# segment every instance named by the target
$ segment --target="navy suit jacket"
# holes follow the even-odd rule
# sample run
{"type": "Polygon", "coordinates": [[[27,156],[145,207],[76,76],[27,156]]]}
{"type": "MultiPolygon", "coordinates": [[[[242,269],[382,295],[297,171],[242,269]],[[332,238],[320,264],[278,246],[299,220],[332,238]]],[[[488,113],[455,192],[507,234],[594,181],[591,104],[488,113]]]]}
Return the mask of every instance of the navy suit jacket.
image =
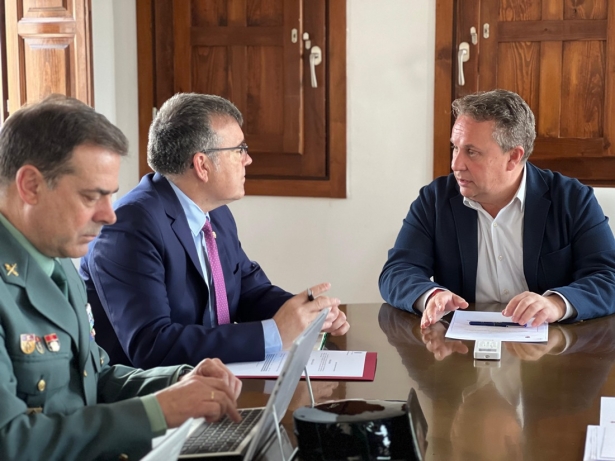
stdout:
{"type": "Polygon", "coordinates": [[[143,368],[184,363],[195,365],[205,357],[218,357],[224,362],[264,360],[264,338],[261,320],[272,318],[282,304],[293,295],[271,284],[258,263],[248,260],[238,239],[236,224],[230,211],[225,205],[209,212],[217,244],[225,281],[231,320],[231,324],[218,326],[213,322],[208,300],[209,294],[198,258],[192,234],[182,207],[167,179],[158,174],[149,174],[142,179],[139,185],[116,203],[117,223],[104,227],[97,239],[90,244],[88,254],[82,259],[80,272],[85,281],[96,324],[97,341],[109,354],[112,362],[132,365],[143,368]]]}
{"type": "MultiPolygon", "coordinates": [[[[530,291],[541,294],[548,290],[554,290],[563,295],[577,309],[577,316],[568,320],[573,321],[602,316],[615,312],[615,238],[591,188],[561,174],[539,169],[527,162],[526,194],[523,231],[523,266],[525,278],[530,291]]],[[[447,289],[461,296],[468,302],[474,302],[478,260],[478,234],[477,211],[465,206],[453,174],[437,179],[421,189],[419,197],[411,206],[394,246],[390,251],[379,280],[381,295],[390,305],[412,312],[415,301],[429,289],[439,287],[447,289]]]]}

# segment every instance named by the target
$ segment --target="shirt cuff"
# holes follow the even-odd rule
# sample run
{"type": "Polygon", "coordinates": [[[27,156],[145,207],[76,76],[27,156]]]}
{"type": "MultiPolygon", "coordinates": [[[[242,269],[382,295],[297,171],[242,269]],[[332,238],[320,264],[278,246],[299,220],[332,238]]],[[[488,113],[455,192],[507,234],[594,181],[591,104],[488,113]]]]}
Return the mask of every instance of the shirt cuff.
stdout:
{"type": "Polygon", "coordinates": [[[440,287],[435,287],[423,293],[419,298],[418,298],[414,304],[414,309],[418,311],[419,312],[424,312],[426,305],[427,302],[432,293],[438,290],[443,291],[448,291],[440,287]]]}
{"type": "Polygon", "coordinates": [[[264,335],[265,351],[265,355],[269,354],[276,353],[282,350],[282,340],[278,330],[277,325],[273,319],[262,320],[263,331],[264,335]]]}
{"type": "Polygon", "coordinates": [[[577,315],[577,311],[571,304],[563,295],[558,292],[550,290],[548,290],[542,295],[546,297],[553,295],[557,295],[564,301],[566,309],[564,316],[557,321],[559,322],[567,319],[577,315]]]}
{"type": "Polygon", "coordinates": [[[194,367],[188,365],[184,365],[179,367],[178,367],[176,371],[174,373],[171,378],[171,384],[174,384],[178,382],[180,377],[185,374],[192,370],[194,367]]]}
{"type": "Polygon", "coordinates": [[[159,403],[154,394],[149,394],[140,398],[143,404],[150,423],[151,429],[153,433],[154,437],[164,435],[167,429],[166,419],[165,418],[159,403]]]}

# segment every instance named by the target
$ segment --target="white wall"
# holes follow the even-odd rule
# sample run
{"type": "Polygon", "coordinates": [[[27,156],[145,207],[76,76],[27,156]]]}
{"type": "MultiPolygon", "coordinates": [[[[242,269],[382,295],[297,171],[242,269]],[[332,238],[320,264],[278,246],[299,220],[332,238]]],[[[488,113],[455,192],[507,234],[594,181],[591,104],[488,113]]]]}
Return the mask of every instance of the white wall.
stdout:
{"type": "Polygon", "coordinates": [[[136,17],[135,0],[92,0],[92,12],[94,87],[95,108],[121,129],[130,141],[130,155],[123,160],[120,176],[120,196],[131,189],[139,182],[138,169],[138,107],[137,80],[136,17]]]}
{"type": "MultiPolygon", "coordinates": [[[[372,0],[348,0],[348,198],[343,200],[302,198],[248,197],[230,205],[237,221],[243,246],[250,257],[260,262],[272,281],[288,290],[296,292],[321,281],[330,281],[333,285],[332,294],[341,298],[343,302],[381,302],[377,286],[378,275],[410,204],[421,186],[431,181],[432,169],[434,36],[435,32],[435,2],[431,0],[391,0],[376,2],[372,0]]],[[[120,181],[122,194],[138,183],[137,143],[138,139],[135,0],[93,0],[94,64],[96,107],[118,125],[130,139],[132,155],[123,165],[120,181]]],[[[597,189],[596,193],[607,214],[615,217],[615,189],[597,189]]]]}

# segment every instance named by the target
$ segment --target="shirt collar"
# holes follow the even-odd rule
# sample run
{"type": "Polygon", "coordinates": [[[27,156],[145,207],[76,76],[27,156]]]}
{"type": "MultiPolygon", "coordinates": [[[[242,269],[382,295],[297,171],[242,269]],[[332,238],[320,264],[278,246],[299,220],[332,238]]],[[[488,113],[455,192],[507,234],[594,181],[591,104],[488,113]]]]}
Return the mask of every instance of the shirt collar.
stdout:
{"type": "MultiPolygon", "coordinates": [[[[512,199],[507,206],[517,199],[522,213],[524,210],[526,194],[526,183],[527,169],[526,165],[524,165],[521,182],[517,191],[515,195],[512,199]]],[[[463,204],[468,207],[475,209],[479,209],[483,207],[477,202],[471,199],[464,197],[463,200],[463,204]]]]}
{"type": "Polygon", "coordinates": [[[7,218],[0,213],[0,222],[8,231],[21,245],[40,266],[45,274],[51,277],[54,267],[54,259],[46,256],[36,249],[32,244],[18,229],[13,226],[7,218]]]}
{"type": "Polygon", "coordinates": [[[200,233],[207,220],[209,220],[209,214],[202,211],[200,207],[193,201],[178,187],[170,180],[167,179],[175,193],[183,209],[187,219],[188,225],[192,233],[195,237],[200,233]]]}

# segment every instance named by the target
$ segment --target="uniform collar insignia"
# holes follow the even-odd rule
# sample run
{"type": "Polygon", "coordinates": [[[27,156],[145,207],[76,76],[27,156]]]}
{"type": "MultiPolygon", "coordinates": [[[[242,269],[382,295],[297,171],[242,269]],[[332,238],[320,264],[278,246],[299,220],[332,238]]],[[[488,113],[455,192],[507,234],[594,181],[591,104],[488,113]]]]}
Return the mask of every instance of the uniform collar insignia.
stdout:
{"type": "Polygon", "coordinates": [[[9,276],[13,275],[17,277],[19,276],[19,273],[17,271],[17,263],[10,264],[5,262],[4,267],[6,271],[6,275],[9,276]]]}

